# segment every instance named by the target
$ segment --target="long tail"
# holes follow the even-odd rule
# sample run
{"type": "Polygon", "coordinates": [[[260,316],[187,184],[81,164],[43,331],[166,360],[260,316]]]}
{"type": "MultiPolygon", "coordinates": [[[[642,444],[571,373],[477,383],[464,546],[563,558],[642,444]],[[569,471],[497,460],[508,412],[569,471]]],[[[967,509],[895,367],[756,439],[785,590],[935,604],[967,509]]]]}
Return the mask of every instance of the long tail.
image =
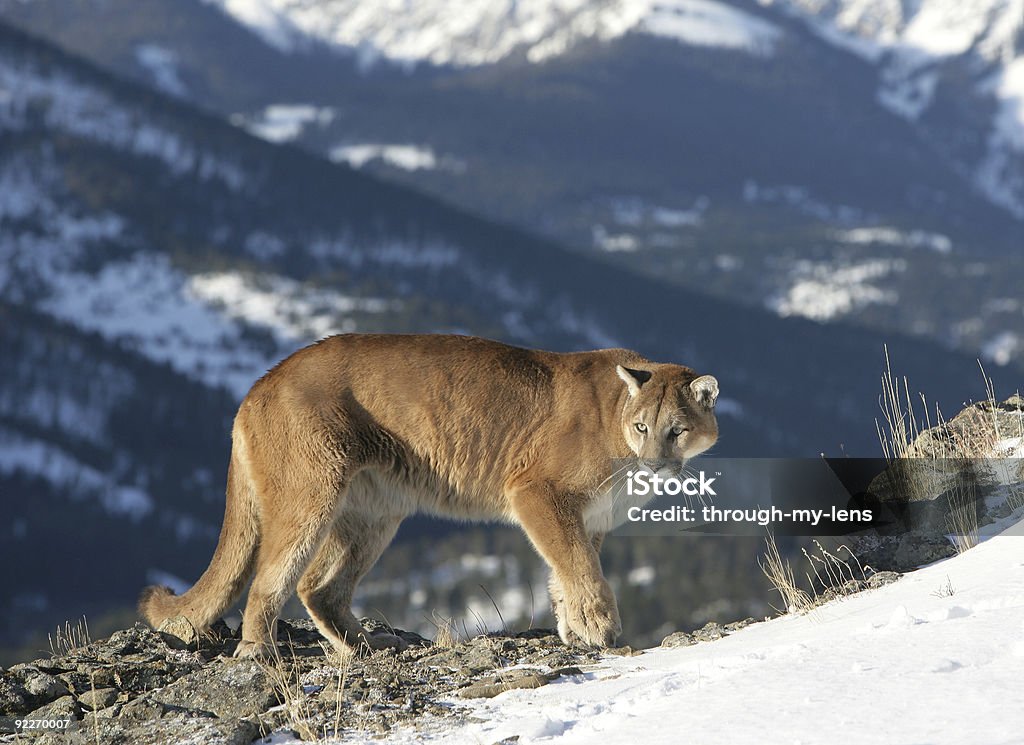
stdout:
{"type": "Polygon", "coordinates": [[[204,629],[221,616],[239,597],[252,576],[259,537],[255,492],[244,454],[244,446],[236,429],[228,477],[227,495],[224,520],[216,549],[209,566],[195,585],[181,596],[176,596],[171,589],[163,586],[149,586],[142,591],[138,604],[140,615],[156,629],[165,619],[184,615],[196,629],[204,629]]]}

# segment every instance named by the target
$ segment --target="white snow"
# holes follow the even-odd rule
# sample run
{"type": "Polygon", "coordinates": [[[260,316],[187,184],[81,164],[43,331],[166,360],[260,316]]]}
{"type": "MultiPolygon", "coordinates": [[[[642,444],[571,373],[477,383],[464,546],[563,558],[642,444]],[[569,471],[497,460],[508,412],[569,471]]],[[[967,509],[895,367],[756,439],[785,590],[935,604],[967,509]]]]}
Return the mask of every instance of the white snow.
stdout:
{"type": "Polygon", "coordinates": [[[325,126],[334,120],[335,110],[330,107],[320,107],[308,104],[274,104],[264,108],[257,117],[250,119],[242,115],[232,115],[231,122],[243,127],[252,134],[268,141],[278,143],[286,142],[296,139],[309,124],[325,126]]]}
{"type": "Polygon", "coordinates": [[[874,259],[855,263],[837,265],[831,262],[814,262],[806,260],[795,261],[790,285],[781,293],[768,301],[767,306],[781,316],[801,316],[819,321],[830,321],[871,304],[895,304],[899,298],[896,292],[878,287],[871,282],[886,278],[894,272],[906,271],[906,261],[899,259],[874,259]]]}
{"type": "Polygon", "coordinates": [[[409,144],[379,144],[366,143],[362,144],[339,145],[331,149],[329,157],[333,162],[346,163],[355,168],[361,168],[369,162],[379,159],[394,167],[409,171],[424,170],[432,170],[439,167],[442,159],[437,157],[432,148],[409,144]]]}
{"type": "Polygon", "coordinates": [[[746,51],[752,54],[766,56],[771,54],[782,33],[779,27],[735,7],[711,0],[672,0],[654,4],[638,27],[642,31],[655,35],[671,38],[692,45],[729,48],[746,51]]]}
{"type": "Polygon", "coordinates": [[[1019,357],[1024,350],[1024,338],[1012,331],[1003,330],[982,345],[981,354],[982,358],[1001,366],[1009,364],[1019,357]]]}
{"type": "Polygon", "coordinates": [[[177,132],[159,125],[141,111],[114,100],[105,92],[56,68],[40,69],[33,63],[8,57],[0,49],[0,131],[20,131],[32,126],[29,119],[40,115],[48,128],[107,146],[162,160],[174,175],[195,174],[205,180],[219,180],[234,190],[241,190],[246,177],[238,165],[204,150],[177,132]]]}
{"type": "Polygon", "coordinates": [[[593,244],[600,249],[611,253],[626,252],[636,252],[640,247],[640,243],[637,237],[629,233],[624,232],[610,233],[603,225],[597,224],[592,227],[592,234],[593,244]]]}
{"type": "Polygon", "coordinates": [[[761,4],[778,6],[802,19],[824,39],[880,65],[879,102],[898,115],[916,122],[931,104],[940,73],[950,61],[960,65],[967,78],[978,81],[978,91],[991,93],[996,103],[986,155],[974,166],[973,181],[991,201],[1024,219],[1024,181],[1018,157],[1024,150],[1024,49],[1019,42],[1024,24],[1024,0],[918,0],[912,3],[889,0],[758,0],[761,4]],[[987,82],[979,73],[991,71],[987,82]]]}
{"type": "Polygon", "coordinates": [[[75,497],[87,496],[95,499],[109,512],[116,515],[124,515],[137,520],[151,512],[154,506],[152,498],[144,491],[136,486],[116,483],[110,476],[82,463],[72,456],[46,441],[26,437],[0,426],[0,473],[10,473],[19,472],[44,479],[60,489],[75,497]]]}
{"type": "Polygon", "coordinates": [[[177,68],[178,58],[175,52],[154,44],[143,44],[136,47],[135,52],[136,60],[149,74],[155,86],[166,93],[179,97],[186,97],[189,91],[182,81],[177,68]]]}
{"type": "Polygon", "coordinates": [[[845,243],[858,245],[881,244],[898,247],[919,248],[926,248],[942,254],[950,253],[954,247],[952,241],[947,235],[920,230],[905,231],[892,227],[877,226],[879,227],[861,227],[834,231],[833,235],[836,239],[845,243]]]}
{"type": "Polygon", "coordinates": [[[40,306],[60,319],[97,332],[210,385],[223,386],[240,395],[285,353],[328,334],[355,331],[356,323],[348,316],[354,312],[379,313],[392,307],[392,303],[372,298],[354,298],[330,289],[309,287],[289,278],[272,275],[245,275],[229,272],[188,275],[174,268],[165,256],[139,252],[127,260],[108,262],[97,274],[69,271],[51,277],[51,293],[40,306]],[[270,349],[241,335],[241,323],[265,331],[274,343],[270,349]]]}
{"type": "Polygon", "coordinates": [[[268,44],[282,51],[288,52],[301,45],[301,34],[288,19],[280,6],[283,4],[272,0],[203,0],[204,3],[220,6],[225,12],[253,30],[268,44]]]}
{"type": "Polygon", "coordinates": [[[353,51],[364,67],[382,57],[408,66],[424,62],[441,65],[471,66],[489,64],[518,53],[535,63],[563,54],[583,39],[612,40],[634,31],[673,39],[685,44],[735,49],[758,55],[768,54],[783,33],[779,27],[732,5],[714,0],[607,0],[598,4],[582,0],[466,0],[456,3],[431,0],[205,0],[215,4],[277,48],[290,52],[313,40],[353,51]]]}
{"type": "MultiPolygon", "coordinates": [[[[674,745],[681,742],[732,745],[837,741],[852,745],[883,743],[1012,743],[1021,741],[1020,677],[1024,660],[1024,525],[1020,522],[958,557],[916,571],[887,586],[827,604],[805,615],[789,615],[751,626],[721,640],[684,648],[648,650],[638,657],[606,657],[582,675],[560,679],[540,689],[512,691],[473,703],[453,699],[453,705],[468,705],[468,716],[422,719],[417,728],[396,728],[378,742],[402,745],[409,743],[494,743],[518,736],[518,743],[674,745]]],[[[296,742],[279,733],[275,743],[296,742]]]]}

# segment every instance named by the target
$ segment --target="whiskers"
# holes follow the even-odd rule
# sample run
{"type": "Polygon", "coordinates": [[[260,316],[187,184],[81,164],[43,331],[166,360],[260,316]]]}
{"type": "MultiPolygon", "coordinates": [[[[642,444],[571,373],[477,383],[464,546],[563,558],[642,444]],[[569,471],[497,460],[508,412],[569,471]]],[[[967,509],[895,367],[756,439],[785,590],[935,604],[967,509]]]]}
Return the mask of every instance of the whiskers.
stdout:
{"type": "Polygon", "coordinates": [[[628,460],[624,465],[617,469],[599,484],[595,489],[595,493],[600,493],[605,490],[605,487],[609,482],[613,483],[608,487],[607,491],[612,492],[616,499],[621,489],[620,488],[625,482],[625,480],[629,477],[628,472],[638,464],[628,460]]]}

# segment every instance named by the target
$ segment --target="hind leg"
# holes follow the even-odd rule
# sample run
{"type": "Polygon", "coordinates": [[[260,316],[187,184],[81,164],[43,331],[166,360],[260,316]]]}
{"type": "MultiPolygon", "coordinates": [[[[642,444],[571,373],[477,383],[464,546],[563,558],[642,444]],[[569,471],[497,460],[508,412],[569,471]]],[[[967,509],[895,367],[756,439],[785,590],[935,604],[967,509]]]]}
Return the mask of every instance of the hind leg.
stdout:
{"type": "Polygon", "coordinates": [[[288,502],[280,500],[275,504],[265,505],[261,517],[264,528],[258,552],[255,578],[250,589],[244,614],[241,640],[235,652],[236,657],[262,656],[273,648],[277,618],[285,602],[295,592],[299,579],[318,551],[328,532],[337,500],[338,489],[332,487],[307,492],[305,496],[288,502]]]}
{"type": "Polygon", "coordinates": [[[371,515],[353,511],[343,511],[336,519],[315,560],[299,582],[299,596],[316,625],[335,648],[345,652],[359,645],[374,649],[406,647],[404,640],[390,634],[368,634],[351,611],[351,602],[357,584],[372,567],[394,536],[403,517],[371,515]]]}

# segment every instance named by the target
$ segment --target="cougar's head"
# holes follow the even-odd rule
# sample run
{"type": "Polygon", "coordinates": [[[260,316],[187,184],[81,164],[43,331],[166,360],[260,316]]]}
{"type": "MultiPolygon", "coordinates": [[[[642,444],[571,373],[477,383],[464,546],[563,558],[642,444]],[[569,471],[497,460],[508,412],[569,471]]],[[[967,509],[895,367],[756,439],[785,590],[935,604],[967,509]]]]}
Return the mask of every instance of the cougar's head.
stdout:
{"type": "Polygon", "coordinates": [[[621,426],[625,440],[640,462],[657,470],[670,462],[682,462],[705,451],[717,441],[718,429],[714,408],[719,391],[717,379],[709,375],[697,376],[691,369],[675,365],[656,365],[650,370],[626,368],[620,365],[616,367],[616,372],[627,388],[628,394],[622,413],[621,426]]]}

